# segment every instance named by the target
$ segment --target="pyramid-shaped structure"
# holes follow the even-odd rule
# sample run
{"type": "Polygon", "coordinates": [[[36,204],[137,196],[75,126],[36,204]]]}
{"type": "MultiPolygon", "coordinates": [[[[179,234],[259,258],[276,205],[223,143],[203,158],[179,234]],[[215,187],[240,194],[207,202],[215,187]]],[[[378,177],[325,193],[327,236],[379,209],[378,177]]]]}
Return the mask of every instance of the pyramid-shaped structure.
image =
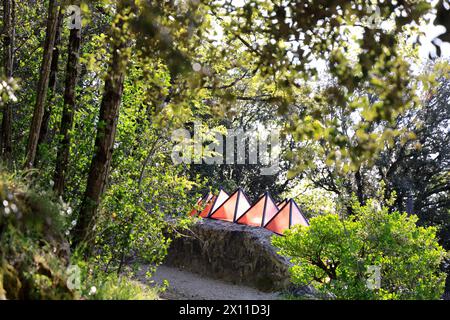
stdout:
{"type": "Polygon", "coordinates": [[[273,199],[269,192],[264,193],[252,206],[249,200],[241,188],[239,188],[229,196],[222,188],[216,196],[210,192],[203,197],[198,199],[194,208],[189,214],[192,216],[199,216],[205,218],[209,218],[259,227],[263,227],[282,236],[286,229],[298,224],[309,226],[309,222],[302,213],[300,209],[293,199],[285,199],[277,204],[273,199]]]}
{"type": "Polygon", "coordinates": [[[243,224],[260,227],[263,227],[267,221],[269,221],[278,211],[278,207],[272,197],[271,197],[269,192],[266,192],[258,199],[256,203],[245,212],[241,217],[237,219],[237,223],[243,224]]]}
{"type": "Polygon", "coordinates": [[[226,201],[221,204],[217,209],[213,208],[212,212],[209,217],[209,218],[227,221],[232,222],[236,222],[236,220],[240,218],[250,207],[250,202],[245,194],[241,188],[238,188],[234,193],[230,195],[226,201]]]}
{"type": "Polygon", "coordinates": [[[209,203],[214,197],[214,195],[210,192],[198,199],[195,206],[191,211],[189,214],[191,216],[196,216],[202,211],[201,208],[206,207],[209,203]]]}
{"type": "Polygon", "coordinates": [[[286,199],[284,199],[281,201],[277,203],[278,208],[282,208],[288,201],[288,199],[284,198],[286,199]]]}
{"type": "Polygon", "coordinates": [[[278,234],[282,235],[286,229],[288,229],[297,224],[300,224],[306,226],[310,226],[307,220],[302,214],[300,209],[293,199],[290,199],[279,211],[272,219],[268,221],[264,227],[269,230],[278,234]]]}
{"type": "Polygon", "coordinates": [[[199,215],[200,217],[205,218],[209,217],[211,213],[223,204],[229,197],[229,195],[222,189],[220,189],[218,196],[214,196],[210,199],[205,207],[199,215]]]}

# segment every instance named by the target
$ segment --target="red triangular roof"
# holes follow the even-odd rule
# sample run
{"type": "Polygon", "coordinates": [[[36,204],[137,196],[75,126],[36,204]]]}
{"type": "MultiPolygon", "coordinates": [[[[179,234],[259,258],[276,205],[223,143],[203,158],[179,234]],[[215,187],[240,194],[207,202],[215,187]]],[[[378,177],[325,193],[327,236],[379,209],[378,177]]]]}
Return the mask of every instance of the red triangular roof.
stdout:
{"type": "Polygon", "coordinates": [[[267,192],[259,198],[256,203],[243,214],[236,222],[242,224],[250,225],[252,226],[263,227],[267,221],[268,221],[278,212],[278,208],[271,196],[269,192],[267,192]]]}
{"type": "Polygon", "coordinates": [[[203,210],[199,215],[199,216],[204,218],[209,217],[211,213],[215,210],[227,200],[229,196],[223,189],[221,189],[218,195],[211,198],[206,206],[203,210]]]}
{"type": "Polygon", "coordinates": [[[281,201],[277,203],[277,206],[280,208],[284,206],[288,201],[288,199],[284,198],[286,199],[284,199],[281,201]]]}
{"type": "Polygon", "coordinates": [[[233,194],[228,197],[225,202],[224,202],[216,209],[213,208],[212,212],[209,217],[213,219],[223,220],[225,221],[234,222],[241,217],[243,213],[249,209],[251,205],[247,197],[240,187],[233,194]]]}
{"type": "Polygon", "coordinates": [[[307,220],[302,214],[300,209],[293,199],[290,199],[279,211],[271,220],[269,220],[265,226],[265,228],[274,232],[281,235],[283,234],[285,230],[297,224],[301,224],[305,226],[310,226],[307,220]]]}
{"type": "Polygon", "coordinates": [[[212,193],[210,192],[204,196],[198,199],[195,206],[191,211],[189,214],[190,216],[194,216],[198,215],[199,211],[203,206],[207,205],[210,200],[214,197],[212,193]]]}

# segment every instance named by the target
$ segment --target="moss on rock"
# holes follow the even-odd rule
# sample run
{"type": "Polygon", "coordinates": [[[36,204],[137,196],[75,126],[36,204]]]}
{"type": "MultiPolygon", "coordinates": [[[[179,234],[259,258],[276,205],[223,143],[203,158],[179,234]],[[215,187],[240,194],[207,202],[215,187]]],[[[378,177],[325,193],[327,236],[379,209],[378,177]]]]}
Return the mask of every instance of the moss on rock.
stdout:
{"type": "Polygon", "coordinates": [[[19,181],[9,178],[3,174],[0,178],[0,299],[74,299],[75,293],[67,287],[65,270],[69,262],[69,245],[64,236],[64,219],[58,206],[48,195],[36,192],[19,181]]]}

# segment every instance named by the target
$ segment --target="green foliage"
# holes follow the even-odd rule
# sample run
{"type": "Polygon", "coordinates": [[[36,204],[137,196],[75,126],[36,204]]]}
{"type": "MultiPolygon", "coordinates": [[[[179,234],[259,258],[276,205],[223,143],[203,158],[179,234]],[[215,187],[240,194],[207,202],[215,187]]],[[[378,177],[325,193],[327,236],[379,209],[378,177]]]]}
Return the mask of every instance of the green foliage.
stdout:
{"type": "MultiPolygon", "coordinates": [[[[86,283],[98,289],[95,298],[146,296],[133,283],[112,274],[102,277],[103,272],[121,274],[131,258],[158,266],[166,254],[170,239],[190,223],[185,217],[200,192],[223,186],[232,189],[239,185],[248,186],[254,199],[269,186],[278,197],[306,173],[316,186],[328,191],[298,194],[295,189],[290,191],[312,216],[329,212],[334,204],[328,196],[328,192],[338,193],[341,202],[347,201],[357,188],[355,173],[373,182],[372,166],[379,152],[390,161],[405,145],[412,146],[412,135],[404,128],[397,128],[394,122],[409,121],[404,115],[419,104],[419,88],[430,91],[436,83],[436,69],[416,77],[411,66],[417,62],[417,48],[410,44],[418,33],[417,27],[432,9],[430,1],[377,1],[361,0],[324,2],[320,1],[293,1],[280,4],[272,1],[170,1],[79,1],[83,17],[79,78],[76,87],[76,109],[63,199],[51,201],[51,194],[43,191],[52,187],[63,99],[68,30],[64,20],[59,47],[60,61],[56,73],[56,88],[46,103],[51,111],[47,139],[39,146],[37,170],[26,173],[35,184],[32,190],[21,185],[12,202],[21,215],[11,213],[9,193],[0,194],[8,203],[0,217],[1,252],[6,262],[2,268],[5,280],[16,271],[18,280],[32,283],[28,292],[18,290],[13,296],[51,297],[64,295],[63,276],[58,273],[64,263],[53,251],[53,242],[70,241],[70,231],[77,222],[80,204],[83,200],[97,129],[107,125],[98,114],[113,41],[127,43],[121,62],[127,68],[111,163],[104,163],[108,173],[106,190],[102,190],[101,208],[92,231],[92,259],[84,268],[86,283]],[[170,159],[172,130],[181,127],[192,128],[192,123],[201,119],[204,129],[224,125],[257,130],[259,124],[284,128],[282,152],[289,161],[282,161],[282,170],[278,175],[260,176],[258,166],[225,166],[215,167],[174,165],[170,159]],[[16,266],[9,260],[19,252],[40,256],[16,266]],[[370,25],[374,7],[379,6],[379,17],[387,26],[370,25]],[[60,283],[61,292],[53,295],[52,289],[55,283],[60,283]],[[39,268],[52,270],[51,276],[42,274],[39,268]]],[[[35,103],[45,32],[47,1],[37,2],[30,6],[28,1],[16,0],[15,24],[14,79],[6,83],[0,80],[0,106],[7,100],[13,105],[12,138],[12,169],[23,162],[27,134],[35,103]]],[[[439,190],[448,186],[443,165],[435,166],[427,162],[426,167],[439,172],[426,187],[414,178],[415,190],[438,191],[422,201],[423,207],[439,205],[439,221],[446,221],[446,193],[439,190]],[[439,204],[432,202],[437,193],[439,204]]],[[[434,147],[428,153],[408,152],[419,160],[435,152],[437,145],[449,142],[433,134],[434,147]]],[[[373,184],[363,183],[363,201],[379,188],[378,182],[373,184]]],[[[404,183],[386,176],[382,178],[391,191],[404,183]]],[[[356,232],[363,229],[361,220],[347,220],[348,225],[355,224],[356,232]]],[[[424,168],[418,160],[413,166],[406,161],[400,167],[424,168]]],[[[443,74],[448,73],[448,64],[442,63],[437,68],[443,74]]],[[[352,243],[360,243],[365,236],[358,233],[352,243]]],[[[393,171],[395,176],[407,177],[402,170],[393,171]]],[[[87,286],[79,296],[90,298],[87,286]]],[[[436,122],[423,122],[432,128],[436,122]]],[[[356,209],[355,217],[359,216],[362,209],[356,209]]],[[[332,239],[344,234],[340,230],[332,239]]],[[[421,214],[433,214],[424,209],[421,214]]]]}
{"type": "Polygon", "coordinates": [[[65,233],[71,225],[68,221],[69,216],[67,206],[56,202],[51,197],[51,192],[47,193],[41,192],[37,193],[17,178],[13,178],[2,173],[0,187],[0,298],[13,299],[126,299],[157,299],[159,288],[155,287],[148,287],[126,276],[118,276],[114,273],[104,273],[100,266],[95,264],[95,260],[84,261],[76,254],[70,256],[69,244],[66,239],[65,233]],[[71,287],[67,284],[71,281],[68,265],[77,265],[80,269],[80,288],[71,287]]]}
{"type": "Polygon", "coordinates": [[[331,192],[324,189],[319,188],[315,188],[311,182],[306,179],[304,179],[298,183],[287,192],[283,194],[283,198],[293,198],[300,207],[305,215],[309,218],[319,215],[330,214],[336,212],[337,202],[336,196],[331,192]]]}
{"type": "MultiPolygon", "coordinates": [[[[209,61],[213,55],[226,71],[215,74],[212,78],[214,95],[230,100],[232,105],[237,101],[265,101],[276,107],[281,115],[287,115],[287,131],[297,141],[310,141],[327,142],[332,146],[327,156],[328,161],[334,161],[342,152],[349,155],[348,168],[355,168],[378,152],[381,146],[392,137],[392,132],[366,135],[365,129],[382,121],[393,122],[398,114],[411,107],[418,105],[418,79],[411,73],[411,64],[417,61],[417,48],[409,49],[407,43],[419,33],[417,26],[432,8],[430,1],[396,2],[356,0],[352,1],[334,1],[325,5],[320,1],[296,1],[280,4],[269,1],[252,0],[242,3],[214,1],[210,3],[213,21],[220,26],[224,39],[212,36],[206,50],[209,61]],[[329,111],[337,108],[342,110],[341,116],[349,116],[353,113],[363,114],[363,120],[356,126],[362,137],[350,145],[346,133],[335,129],[339,124],[339,117],[331,116],[329,111]],[[233,91],[227,86],[221,86],[215,77],[231,77],[239,81],[241,73],[247,74],[243,79],[253,79],[253,86],[237,85],[233,91]],[[324,78],[331,80],[324,87],[316,85],[324,78]],[[375,7],[378,14],[374,22],[375,7]]],[[[297,175],[303,171],[301,165],[291,172],[297,175]]],[[[300,153],[295,154],[304,160],[300,153]]]]}
{"type": "Polygon", "coordinates": [[[366,206],[353,205],[357,218],[344,219],[334,214],[312,217],[309,227],[300,226],[288,231],[285,237],[273,237],[273,244],[280,249],[280,254],[289,257],[294,264],[291,269],[293,283],[307,285],[313,284],[321,293],[330,293],[338,299],[439,299],[443,292],[445,276],[439,269],[446,252],[439,245],[436,238],[436,229],[432,227],[417,227],[417,217],[397,212],[389,213],[387,208],[380,208],[377,202],[370,200],[366,206]],[[376,266],[380,268],[381,283],[378,289],[367,284],[371,281],[370,266],[376,266]]]}
{"type": "MultiPolygon", "coordinates": [[[[298,144],[293,152],[295,154],[302,153],[303,158],[308,158],[312,165],[303,167],[303,172],[314,187],[331,192],[342,207],[341,215],[352,214],[352,207],[346,204],[357,194],[357,199],[362,205],[369,198],[376,198],[389,207],[391,211],[407,211],[418,216],[420,225],[437,227],[439,242],[446,250],[450,249],[450,216],[448,212],[450,193],[450,182],[448,178],[450,169],[450,132],[448,128],[450,122],[449,77],[449,65],[444,61],[437,61],[426,66],[424,74],[433,74],[437,69],[439,77],[429,81],[436,82],[436,86],[429,88],[420,107],[407,110],[397,117],[395,125],[383,122],[369,128],[363,133],[357,133],[355,125],[362,121],[357,116],[347,117],[338,109],[330,110],[330,114],[340,118],[340,125],[333,128],[343,133],[348,130],[349,145],[355,145],[361,134],[378,135],[380,128],[393,134],[387,143],[383,144],[379,155],[373,157],[370,161],[364,162],[355,170],[350,170],[348,165],[350,154],[340,152],[340,157],[328,162],[327,157],[332,146],[325,142],[298,144]],[[388,203],[392,194],[396,194],[395,201],[388,203]]],[[[316,194],[311,186],[308,191],[316,194]]],[[[447,280],[447,288],[450,288],[450,280],[447,280]]],[[[315,202],[309,202],[308,206],[315,202]]]]}
{"type": "Polygon", "coordinates": [[[115,273],[105,273],[103,269],[95,262],[95,258],[87,261],[79,255],[79,252],[75,252],[71,258],[71,264],[79,268],[79,286],[76,290],[77,297],[81,299],[98,300],[153,300],[158,299],[158,294],[163,289],[156,286],[147,286],[133,279],[131,275],[118,275],[115,273]]]}
{"type": "Polygon", "coordinates": [[[13,299],[71,299],[75,298],[75,293],[67,287],[65,270],[69,257],[69,246],[64,234],[66,227],[66,220],[65,213],[61,205],[55,204],[50,197],[43,192],[36,193],[33,189],[30,189],[18,179],[14,179],[2,173],[0,179],[0,199],[1,203],[0,216],[0,298],[13,299]]]}
{"type": "Polygon", "coordinates": [[[102,280],[98,287],[92,286],[90,289],[90,295],[88,292],[88,298],[98,300],[158,300],[158,290],[155,288],[149,287],[137,281],[126,278],[125,277],[119,278],[115,274],[111,274],[107,280],[102,280]]]}
{"type": "Polygon", "coordinates": [[[170,129],[162,127],[152,116],[156,114],[161,118],[165,117],[169,119],[173,117],[160,110],[155,110],[155,106],[159,101],[150,99],[144,93],[153,88],[156,82],[163,91],[167,91],[168,81],[168,72],[161,64],[147,61],[142,62],[133,60],[129,69],[129,74],[124,87],[122,111],[119,118],[116,140],[116,146],[111,166],[110,179],[111,183],[105,194],[101,211],[99,215],[96,232],[95,246],[98,251],[96,264],[104,266],[106,271],[122,272],[125,261],[131,258],[157,265],[163,261],[172,237],[177,234],[176,230],[186,228],[190,221],[186,215],[193,204],[192,197],[196,195],[191,191],[194,187],[201,188],[205,182],[195,178],[191,180],[186,174],[187,169],[174,166],[171,159],[170,129]],[[146,78],[149,81],[138,81],[146,78]]]}

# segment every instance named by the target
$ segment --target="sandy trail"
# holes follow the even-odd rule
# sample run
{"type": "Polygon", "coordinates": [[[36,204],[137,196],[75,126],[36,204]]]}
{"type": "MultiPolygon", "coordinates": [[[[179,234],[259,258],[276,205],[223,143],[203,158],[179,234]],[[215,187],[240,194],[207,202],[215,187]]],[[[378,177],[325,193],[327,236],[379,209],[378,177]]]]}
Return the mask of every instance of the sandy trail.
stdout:
{"type": "MultiPolygon", "coordinates": [[[[152,279],[156,284],[161,285],[165,279],[169,282],[169,288],[161,296],[161,298],[176,300],[182,299],[195,300],[272,300],[279,299],[279,294],[262,292],[256,289],[244,286],[231,284],[226,282],[205,277],[188,271],[162,265],[157,270],[152,279]]],[[[141,281],[145,283],[150,282],[147,280],[142,280],[145,277],[140,277],[141,281]]],[[[142,273],[145,274],[145,269],[142,273]]]]}

